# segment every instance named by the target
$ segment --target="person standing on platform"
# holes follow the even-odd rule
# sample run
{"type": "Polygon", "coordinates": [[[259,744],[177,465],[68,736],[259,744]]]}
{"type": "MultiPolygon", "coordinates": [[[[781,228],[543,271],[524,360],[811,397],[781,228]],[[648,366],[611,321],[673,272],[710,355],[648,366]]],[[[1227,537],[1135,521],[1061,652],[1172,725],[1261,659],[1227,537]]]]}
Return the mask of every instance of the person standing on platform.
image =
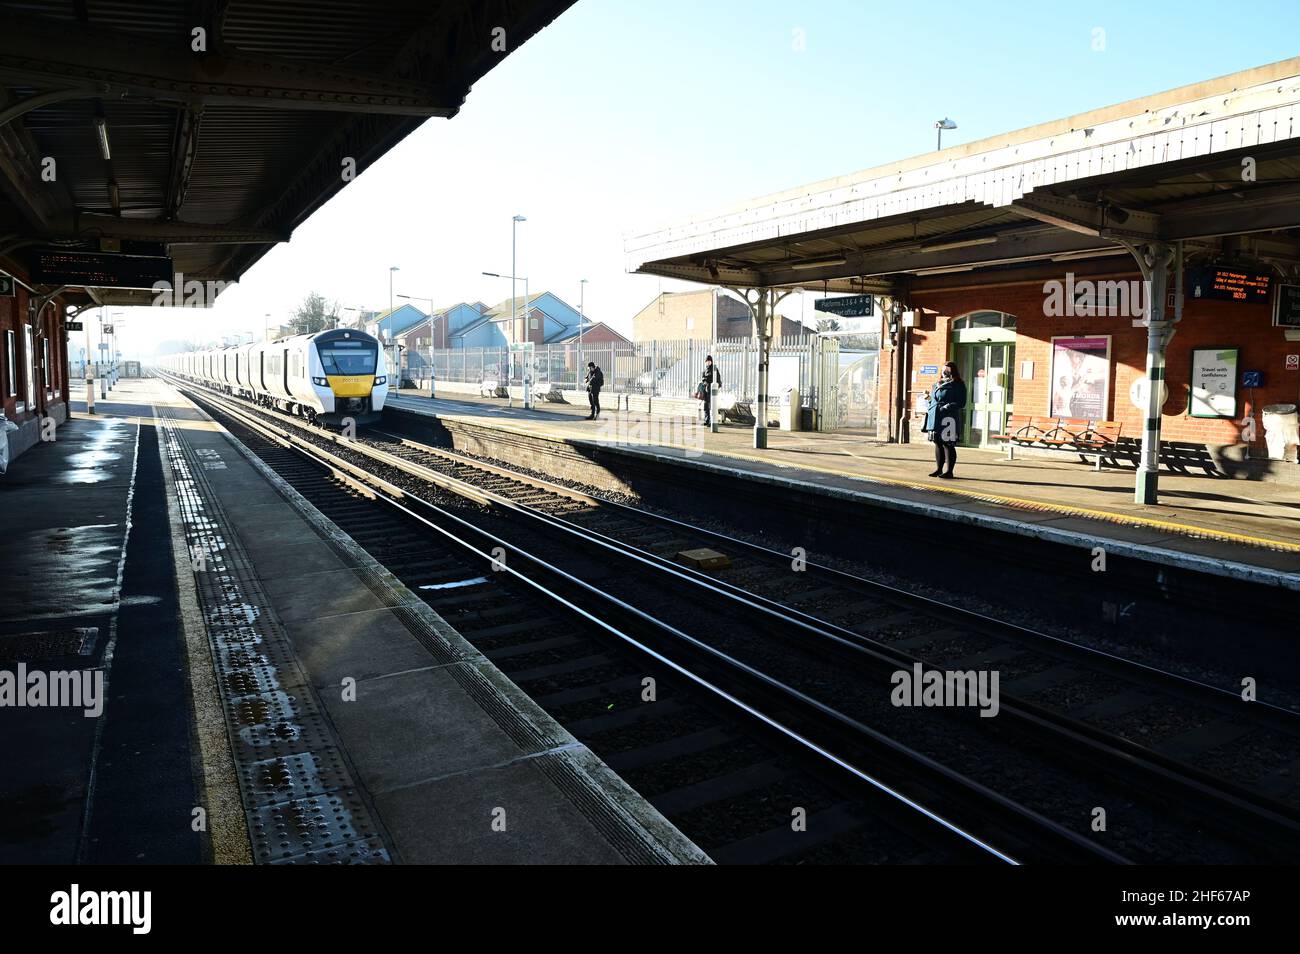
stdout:
{"type": "Polygon", "coordinates": [[[601,410],[599,397],[600,391],[603,386],[603,371],[593,362],[588,362],[585,380],[586,387],[589,397],[591,412],[586,420],[593,420],[597,418],[601,410]]]}
{"type": "Polygon", "coordinates": [[[928,476],[952,479],[956,460],[956,446],[961,437],[963,416],[967,398],[966,387],[954,362],[950,361],[944,364],[940,382],[932,390],[929,397],[929,406],[922,429],[935,446],[936,469],[928,476]]]}
{"type": "Polygon", "coordinates": [[[713,388],[715,384],[720,388],[722,383],[720,372],[715,366],[711,354],[706,357],[700,383],[697,387],[697,396],[702,400],[703,416],[703,426],[707,427],[711,426],[711,418],[713,410],[713,388]]]}

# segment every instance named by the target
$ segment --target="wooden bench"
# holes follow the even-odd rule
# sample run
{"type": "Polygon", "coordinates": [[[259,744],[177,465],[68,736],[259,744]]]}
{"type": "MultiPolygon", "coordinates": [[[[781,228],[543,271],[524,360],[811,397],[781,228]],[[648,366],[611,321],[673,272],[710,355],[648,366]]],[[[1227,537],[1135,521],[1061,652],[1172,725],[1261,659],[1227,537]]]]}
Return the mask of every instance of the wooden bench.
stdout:
{"type": "Polygon", "coordinates": [[[1007,460],[1014,460],[1014,446],[1034,446],[1060,427],[1060,418],[1052,417],[1013,414],[1007,419],[1005,433],[989,436],[989,440],[1005,442],[1007,450],[1007,460]]]}
{"type": "Polygon", "coordinates": [[[1096,469],[1100,471],[1103,458],[1114,459],[1122,432],[1122,422],[1033,416],[1013,415],[1008,419],[1005,434],[990,435],[990,439],[1007,443],[1008,460],[1014,460],[1014,446],[1041,446],[1046,448],[1075,451],[1086,458],[1093,456],[1096,469]]]}
{"type": "Polygon", "coordinates": [[[730,423],[746,425],[753,425],[755,420],[751,404],[747,402],[735,401],[727,407],[720,406],[716,408],[720,423],[730,423]]]}
{"type": "Polygon", "coordinates": [[[1082,434],[1077,434],[1071,446],[1086,458],[1090,454],[1094,456],[1096,470],[1100,471],[1103,457],[1108,457],[1114,461],[1122,431],[1122,423],[1117,421],[1092,421],[1082,434]]]}
{"type": "Polygon", "coordinates": [[[1039,441],[1046,446],[1060,448],[1072,446],[1080,436],[1086,434],[1090,424],[1090,420],[1063,418],[1058,420],[1056,426],[1047,432],[1039,441]]]}

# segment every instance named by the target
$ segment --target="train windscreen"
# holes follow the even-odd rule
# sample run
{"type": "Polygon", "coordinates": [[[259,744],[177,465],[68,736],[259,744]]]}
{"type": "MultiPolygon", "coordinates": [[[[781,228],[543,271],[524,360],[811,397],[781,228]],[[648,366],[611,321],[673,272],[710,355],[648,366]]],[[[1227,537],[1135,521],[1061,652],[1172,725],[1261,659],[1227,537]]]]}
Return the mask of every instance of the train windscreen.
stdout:
{"type": "Polygon", "coordinates": [[[319,345],[319,351],[325,375],[374,375],[377,364],[377,346],[372,342],[356,340],[334,340],[319,345]]]}

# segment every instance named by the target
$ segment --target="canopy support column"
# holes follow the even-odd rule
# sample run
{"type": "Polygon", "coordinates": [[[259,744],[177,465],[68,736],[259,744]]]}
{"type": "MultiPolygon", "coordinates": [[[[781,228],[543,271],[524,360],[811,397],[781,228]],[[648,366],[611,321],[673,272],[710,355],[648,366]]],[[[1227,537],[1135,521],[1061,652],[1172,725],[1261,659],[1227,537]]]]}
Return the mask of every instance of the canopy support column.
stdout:
{"type": "Polygon", "coordinates": [[[776,307],[792,290],[779,292],[769,287],[742,289],[729,287],[727,288],[744,300],[750,311],[754,335],[757,345],[757,391],[755,404],[754,449],[766,449],[768,445],[767,430],[770,347],[774,328],[777,320],[776,307]]]}
{"type": "MultiPolygon", "coordinates": [[[[1158,475],[1160,451],[1161,417],[1165,394],[1165,363],[1167,346],[1173,332],[1173,322],[1166,320],[1165,307],[1168,267],[1175,254],[1174,248],[1167,244],[1155,242],[1138,246],[1124,242],[1138,263],[1145,283],[1145,318],[1148,330],[1146,369],[1148,389],[1139,468],[1137,472],[1134,500],[1138,503],[1152,505],[1158,503],[1158,475]]],[[[1181,283],[1181,254],[1179,254],[1179,270],[1181,283]]]]}

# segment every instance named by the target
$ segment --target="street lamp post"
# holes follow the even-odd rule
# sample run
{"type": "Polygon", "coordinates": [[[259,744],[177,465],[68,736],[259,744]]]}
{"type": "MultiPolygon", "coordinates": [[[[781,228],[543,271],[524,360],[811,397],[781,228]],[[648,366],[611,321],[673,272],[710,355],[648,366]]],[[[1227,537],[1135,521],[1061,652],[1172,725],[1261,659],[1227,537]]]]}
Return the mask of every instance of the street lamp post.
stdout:
{"type": "MultiPolygon", "coordinates": [[[[512,286],[517,279],[525,282],[525,300],[529,298],[528,276],[518,276],[514,274],[507,275],[485,271],[481,274],[489,277],[508,278],[512,280],[512,286]]],[[[524,408],[531,408],[531,397],[530,393],[531,375],[525,373],[524,388],[524,408]]],[[[507,381],[508,406],[513,407],[512,398],[509,392],[509,381],[507,381]]],[[[512,303],[512,326],[515,320],[513,313],[513,300],[512,303]]],[[[512,361],[514,352],[510,352],[512,361]]]]}
{"type": "Polygon", "coordinates": [[[948,118],[945,118],[938,121],[936,121],[934,125],[937,131],[937,151],[941,150],[942,134],[943,130],[952,130],[958,128],[956,122],[948,118]]]}
{"type": "MultiPolygon", "coordinates": [[[[512,282],[512,337],[518,334],[517,318],[516,314],[517,308],[517,291],[514,277],[517,273],[517,223],[527,221],[523,215],[515,214],[512,219],[512,270],[511,274],[512,282]]],[[[526,296],[527,301],[527,289],[526,296]]]]}
{"type": "Polygon", "coordinates": [[[395,343],[394,326],[392,321],[393,307],[393,273],[401,269],[397,266],[391,266],[389,270],[390,282],[390,306],[387,317],[389,322],[388,335],[388,344],[392,352],[394,360],[393,369],[390,370],[390,376],[396,374],[396,393],[400,396],[401,377],[399,363],[400,357],[395,343]]]}
{"type": "Polygon", "coordinates": [[[578,342],[578,356],[577,369],[575,375],[575,391],[581,383],[581,379],[576,376],[582,374],[583,362],[583,335],[585,323],[585,285],[589,282],[585,278],[580,280],[580,318],[578,342]]]}
{"type": "Polygon", "coordinates": [[[434,335],[435,321],[444,316],[435,314],[434,300],[433,297],[399,295],[397,297],[409,300],[427,300],[429,305],[430,340],[429,353],[430,379],[430,399],[436,398],[436,390],[434,360],[435,344],[434,335]]]}

